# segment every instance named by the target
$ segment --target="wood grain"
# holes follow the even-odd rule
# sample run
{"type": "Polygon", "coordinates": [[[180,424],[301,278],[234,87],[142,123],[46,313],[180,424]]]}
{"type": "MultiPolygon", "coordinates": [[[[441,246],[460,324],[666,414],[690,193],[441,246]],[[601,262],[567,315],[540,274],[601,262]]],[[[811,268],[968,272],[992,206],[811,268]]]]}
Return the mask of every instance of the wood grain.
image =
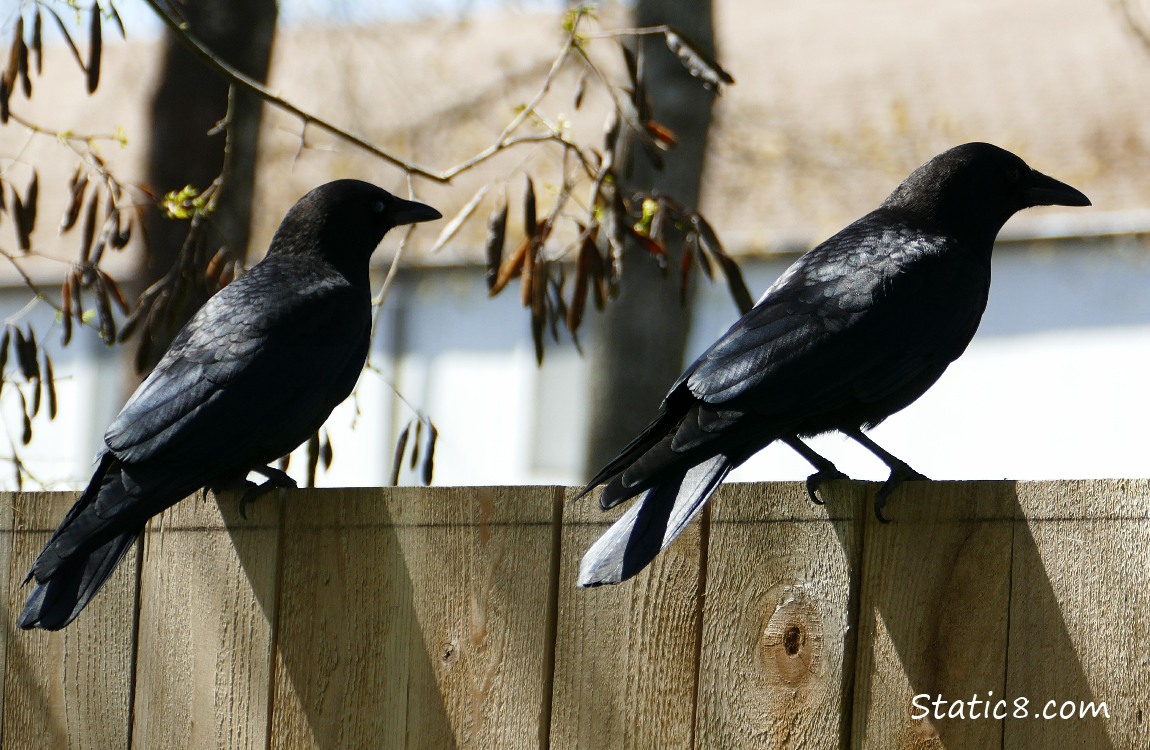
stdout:
{"type": "Polygon", "coordinates": [[[844,727],[843,717],[849,707],[857,605],[857,574],[860,564],[862,522],[864,486],[837,481],[823,488],[824,507],[811,503],[802,484],[733,484],[722,487],[714,501],[709,534],[703,638],[700,666],[697,748],[839,748],[844,727]]]}
{"type": "Polygon", "coordinates": [[[536,488],[462,488],[300,492],[288,504],[276,673],[273,747],[538,748],[546,701],[551,643],[549,616],[558,489],[536,488]]]}
{"type": "Polygon", "coordinates": [[[0,505],[12,509],[10,556],[4,562],[8,584],[6,588],[3,734],[0,743],[5,750],[56,748],[102,750],[127,746],[130,735],[129,724],[133,670],[132,666],[138,555],[132,549],[97,596],[76,621],[60,632],[22,631],[13,624],[31,588],[20,586],[36,555],[77,497],[75,493],[4,493],[0,505]]]}
{"type": "MultiPolygon", "coordinates": [[[[13,568],[22,561],[15,557],[13,527],[16,499],[17,495],[0,495],[0,592],[5,593],[0,599],[0,616],[5,626],[0,633],[0,670],[7,672],[9,641],[16,637],[17,631],[13,624],[20,611],[21,602],[14,599],[11,594],[11,583],[13,576],[13,568]]],[[[8,700],[0,700],[0,744],[2,744],[2,734],[4,722],[4,710],[8,700]]],[[[13,667],[17,668],[19,660],[13,659],[13,667]]]]}
{"type": "Polygon", "coordinates": [[[812,506],[797,483],[732,484],[720,490],[704,523],[695,522],[649,569],[622,585],[583,590],[574,585],[579,559],[621,509],[603,515],[592,498],[570,503],[574,490],[536,487],[294,491],[256,501],[246,521],[236,516],[235,499],[185,501],[148,528],[145,557],[132,553],[81,617],[61,633],[22,632],[12,624],[28,591],[19,584],[41,545],[75,498],[73,493],[0,495],[0,580],[5,590],[0,747],[7,748],[596,748],[1013,748],[1150,746],[1150,564],[1150,480],[907,483],[888,504],[889,525],[875,522],[869,506],[876,484],[830,483],[825,507],[812,506]],[[1036,719],[1050,700],[1056,712],[1104,702],[1109,716],[1036,719]],[[942,699],[942,717],[915,718],[918,695],[942,699]],[[1000,698],[1009,717],[986,717],[1000,698]],[[1015,717],[1016,700],[1025,698],[1028,716],[1015,717]]]}
{"type": "Polygon", "coordinates": [[[1014,544],[1007,692],[1011,699],[1027,698],[1026,718],[1005,721],[1004,747],[1029,749],[1054,747],[1127,748],[1150,747],[1150,586],[1150,480],[1045,481],[1020,484],[1018,496],[1021,512],[1014,544]],[[1087,703],[1104,704],[1109,716],[1077,713],[1087,703]],[[1035,716],[1044,712],[1073,710],[1072,718],[1044,719],[1035,716]]]}
{"type": "Polygon", "coordinates": [[[914,705],[915,696],[967,701],[1005,694],[1013,528],[1017,506],[1012,482],[913,482],[904,484],[891,499],[885,515],[893,522],[882,524],[869,515],[864,532],[859,624],[859,648],[853,710],[852,746],[864,748],[982,748],[1002,746],[1002,721],[950,717],[948,705],[942,719],[925,717],[914,705]]]}
{"type": "Polygon", "coordinates": [[[650,566],[635,577],[618,585],[584,589],[576,586],[579,561],[592,542],[625,510],[624,506],[602,514],[594,496],[565,505],[558,590],[558,622],[550,747],[554,750],[593,748],[598,750],[691,748],[695,689],[696,638],[700,620],[700,524],[697,519],[650,566]]]}
{"type": "Polygon", "coordinates": [[[268,707],[279,529],[280,503],[273,492],[248,505],[246,521],[238,515],[238,495],[228,492],[216,501],[200,494],[187,498],[152,520],[146,533],[141,580],[141,609],[136,680],[134,746],[140,748],[263,748],[267,746],[268,707]]]}

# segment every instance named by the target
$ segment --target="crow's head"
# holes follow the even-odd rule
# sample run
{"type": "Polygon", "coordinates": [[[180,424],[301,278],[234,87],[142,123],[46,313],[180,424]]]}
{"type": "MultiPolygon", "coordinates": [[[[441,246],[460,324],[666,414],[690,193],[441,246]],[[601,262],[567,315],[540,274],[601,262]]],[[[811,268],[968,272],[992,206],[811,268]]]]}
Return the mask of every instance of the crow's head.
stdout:
{"type": "Polygon", "coordinates": [[[1091,202],[1084,194],[1072,187],[1035,170],[1014,154],[991,144],[975,142],[957,146],[935,157],[914,171],[884,202],[884,207],[909,212],[936,223],[949,233],[991,241],[1008,219],[1019,210],[1040,205],[1088,206],[1091,202]]]}
{"type": "Polygon", "coordinates": [[[429,206],[397,197],[371,183],[350,179],[342,179],[319,186],[302,197],[288,212],[273,238],[268,254],[317,254],[339,266],[347,264],[366,269],[366,262],[387,231],[398,226],[439,219],[441,214],[429,206]]]}

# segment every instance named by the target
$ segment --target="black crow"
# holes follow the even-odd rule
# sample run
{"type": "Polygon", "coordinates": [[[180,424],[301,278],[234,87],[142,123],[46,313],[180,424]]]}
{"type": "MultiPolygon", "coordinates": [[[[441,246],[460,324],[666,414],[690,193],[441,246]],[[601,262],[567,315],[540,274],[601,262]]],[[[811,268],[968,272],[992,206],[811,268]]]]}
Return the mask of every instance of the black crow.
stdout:
{"type": "Polygon", "coordinates": [[[373,185],[355,180],[338,180],[313,189],[292,207],[275,233],[265,258],[208,300],[182,330],[106,432],[95,475],[39,555],[26,579],[37,582],[17,623],[22,628],[61,629],[73,620],[102,586],[151,517],[203,487],[243,485],[252,470],[268,479],[261,487],[295,486],[286,474],[268,465],[307,440],[354,388],[368,352],[371,325],[370,256],[386,232],[393,227],[441,218],[439,212],[425,205],[399,198],[373,185]]]}
{"type": "Polygon", "coordinates": [[[989,144],[971,143],[949,149],[915,170],[879,207],[802,256],[765,293],[756,305],[690,366],[668,392],[654,421],[593,478],[581,494],[610,479],[599,500],[605,510],[638,495],[635,504],[585,553],[578,582],[584,586],[621,582],[641,570],[694,518],[730,471],[767,445],[780,439],[803,455],[816,469],[806,484],[813,500],[820,481],[843,476],[830,461],[811,450],[800,438],[838,430],[875,453],[892,471],[874,500],[879,519],[885,499],[902,480],[923,477],[880,447],[863,433],[919,398],[969,345],[985,309],[991,278],[991,251],[998,231],[1015,212],[1036,205],[1086,206],[1091,202],[1079,191],[1032,169],[1016,155],[989,144]]]}

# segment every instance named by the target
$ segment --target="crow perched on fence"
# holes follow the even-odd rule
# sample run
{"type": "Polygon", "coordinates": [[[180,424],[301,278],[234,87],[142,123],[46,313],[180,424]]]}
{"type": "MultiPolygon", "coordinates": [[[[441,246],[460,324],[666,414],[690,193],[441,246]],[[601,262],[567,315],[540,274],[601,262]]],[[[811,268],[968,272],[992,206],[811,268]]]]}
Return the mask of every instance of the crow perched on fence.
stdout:
{"type": "Polygon", "coordinates": [[[862,444],[887,464],[892,472],[874,500],[879,519],[886,498],[902,480],[924,478],[862,433],[919,398],[969,345],[985,308],[990,284],[992,247],[998,231],[1015,212],[1036,205],[1089,206],[1086,195],[1032,169],[1014,154],[989,144],[971,143],[949,149],[915,170],[879,207],[801,257],[765,293],[756,305],[690,366],[669,391],[655,420],[593,478],[581,494],[610,479],[599,500],[605,510],[638,495],[636,503],[585,553],[578,582],[585,586],[622,582],[642,569],[695,517],[729,471],[772,442],[782,440],[803,455],[817,470],[806,482],[812,500],[822,480],[844,477],[831,462],[811,450],[800,438],[837,430],[862,444]]]}
{"type": "Polygon", "coordinates": [[[151,517],[204,486],[223,487],[245,484],[251,470],[268,478],[258,489],[295,484],[285,473],[266,465],[288,453],[313,434],[355,386],[369,347],[371,319],[369,257],[384,235],[392,227],[441,218],[439,212],[425,205],[401,199],[373,185],[355,180],[338,180],[313,189],[292,207],[275,233],[265,259],[207,301],[177,336],[166,353],[109,427],[93,478],[39,555],[27,577],[37,582],[17,623],[22,628],[61,629],[73,620],[102,586],[151,517]]]}

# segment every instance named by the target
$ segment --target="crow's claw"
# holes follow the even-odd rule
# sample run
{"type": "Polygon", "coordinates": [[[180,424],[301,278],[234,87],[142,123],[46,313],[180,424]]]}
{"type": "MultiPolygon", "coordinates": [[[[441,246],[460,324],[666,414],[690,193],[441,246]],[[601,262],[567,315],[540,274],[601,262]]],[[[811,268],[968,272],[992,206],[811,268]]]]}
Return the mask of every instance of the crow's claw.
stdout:
{"type": "Polygon", "coordinates": [[[261,474],[268,481],[258,484],[245,480],[247,487],[239,502],[239,512],[242,519],[247,520],[247,507],[261,496],[273,490],[281,488],[288,488],[293,489],[297,487],[297,482],[281,470],[268,466],[262,466],[251,469],[256,473],[261,474]]]}
{"type": "Polygon", "coordinates": [[[843,480],[848,480],[851,478],[839,470],[833,464],[829,464],[816,472],[808,476],[806,483],[806,488],[809,498],[814,504],[823,505],[824,501],[816,493],[824,481],[843,480]]]}
{"type": "Polygon", "coordinates": [[[888,478],[876,493],[874,500],[874,512],[878,521],[882,523],[890,522],[883,514],[883,510],[889,497],[897,487],[905,481],[929,481],[928,477],[916,471],[905,463],[899,461],[891,466],[891,472],[888,478]]]}
{"type": "Polygon", "coordinates": [[[817,471],[807,477],[806,486],[809,499],[816,505],[823,505],[824,501],[818,497],[817,492],[822,482],[833,480],[850,480],[848,476],[839,470],[832,462],[816,452],[796,436],[787,436],[781,439],[812,465],[817,471]]]}

